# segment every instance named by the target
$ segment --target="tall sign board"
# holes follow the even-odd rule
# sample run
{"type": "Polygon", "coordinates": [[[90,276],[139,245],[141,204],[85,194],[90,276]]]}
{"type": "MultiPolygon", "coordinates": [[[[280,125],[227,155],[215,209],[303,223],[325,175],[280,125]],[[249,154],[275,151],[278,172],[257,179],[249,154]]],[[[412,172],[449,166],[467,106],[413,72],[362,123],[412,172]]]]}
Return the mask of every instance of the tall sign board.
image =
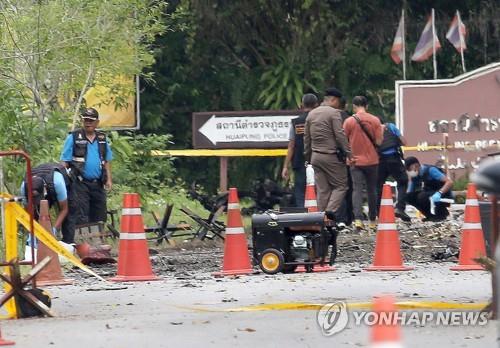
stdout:
{"type": "MultiPolygon", "coordinates": [[[[500,63],[494,63],[462,75],[453,79],[424,81],[396,81],[396,123],[408,141],[409,145],[415,145],[423,150],[428,146],[443,145],[444,136],[447,135],[448,143],[452,148],[447,151],[449,170],[469,171],[477,167],[480,159],[489,153],[498,152],[500,148],[500,63]]],[[[416,156],[424,163],[433,164],[442,159],[443,152],[438,150],[422,151],[407,151],[406,155],[416,156]]]]}

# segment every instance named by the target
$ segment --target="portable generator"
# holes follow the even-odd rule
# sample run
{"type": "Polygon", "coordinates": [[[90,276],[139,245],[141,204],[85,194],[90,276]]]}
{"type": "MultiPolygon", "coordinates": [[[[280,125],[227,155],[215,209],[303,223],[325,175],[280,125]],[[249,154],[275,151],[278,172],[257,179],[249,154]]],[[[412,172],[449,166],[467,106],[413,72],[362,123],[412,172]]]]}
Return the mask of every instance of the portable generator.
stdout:
{"type": "Polygon", "coordinates": [[[332,255],[329,261],[333,263],[336,253],[336,232],[334,228],[325,226],[324,213],[282,213],[274,211],[252,215],[253,258],[254,264],[258,264],[264,273],[270,274],[292,272],[300,265],[304,266],[307,272],[311,272],[315,264],[323,265],[326,261],[329,245],[332,244],[332,255]]]}

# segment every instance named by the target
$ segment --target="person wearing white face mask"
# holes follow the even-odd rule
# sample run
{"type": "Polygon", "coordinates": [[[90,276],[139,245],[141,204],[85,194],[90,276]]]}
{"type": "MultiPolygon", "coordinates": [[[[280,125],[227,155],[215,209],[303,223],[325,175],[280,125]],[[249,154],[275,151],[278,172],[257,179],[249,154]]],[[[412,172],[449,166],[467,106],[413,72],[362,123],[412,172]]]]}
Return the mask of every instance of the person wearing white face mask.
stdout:
{"type": "Polygon", "coordinates": [[[409,178],[408,192],[406,198],[407,203],[412,205],[425,215],[425,221],[441,221],[446,219],[449,214],[448,210],[449,204],[440,201],[444,198],[452,198],[452,194],[451,190],[453,186],[453,181],[445,175],[441,169],[435,166],[423,164],[422,166],[416,157],[409,157],[405,159],[405,165],[409,178]],[[434,215],[431,211],[431,199],[435,205],[434,215]]]}

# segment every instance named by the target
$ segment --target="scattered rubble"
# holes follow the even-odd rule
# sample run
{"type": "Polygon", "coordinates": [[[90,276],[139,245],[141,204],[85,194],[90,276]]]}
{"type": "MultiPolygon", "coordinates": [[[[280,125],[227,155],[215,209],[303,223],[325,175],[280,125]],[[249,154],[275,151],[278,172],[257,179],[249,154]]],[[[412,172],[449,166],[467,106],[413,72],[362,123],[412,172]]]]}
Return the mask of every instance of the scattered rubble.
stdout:
{"type": "MultiPolygon", "coordinates": [[[[460,213],[454,212],[454,216],[443,222],[422,222],[414,218],[411,224],[398,221],[402,251],[406,262],[414,264],[436,262],[454,262],[458,260],[458,256],[460,241],[460,230],[463,217],[460,213]]],[[[223,243],[211,241],[203,242],[198,241],[182,243],[182,247],[151,247],[151,261],[155,274],[162,276],[169,276],[179,280],[184,287],[194,287],[198,286],[188,281],[212,279],[212,272],[220,271],[223,257],[223,243]]],[[[348,232],[341,233],[338,238],[338,251],[337,264],[348,264],[367,265],[372,262],[376,237],[376,231],[364,231],[358,232],[349,230],[348,232]]],[[[93,265],[92,267],[100,276],[109,277],[116,273],[116,264],[108,264],[104,265],[93,265]]],[[[70,276],[79,280],[90,277],[82,272],[72,269],[70,276]]]]}

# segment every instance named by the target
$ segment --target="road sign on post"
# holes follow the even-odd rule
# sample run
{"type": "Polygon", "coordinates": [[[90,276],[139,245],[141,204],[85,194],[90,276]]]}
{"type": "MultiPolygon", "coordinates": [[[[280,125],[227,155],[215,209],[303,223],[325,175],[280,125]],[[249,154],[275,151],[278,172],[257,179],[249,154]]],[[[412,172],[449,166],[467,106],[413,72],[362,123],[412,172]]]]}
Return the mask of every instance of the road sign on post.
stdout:
{"type": "Polygon", "coordinates": [[[193,148],[198,149],[249,148],[286,148],[288,143],[289,133],[292,119],[298,117],[300,111],[294,110],[289,110],[271,111],[267,111],[207,112],[193,113],[192,117],[193,137],[193,148]]]}

